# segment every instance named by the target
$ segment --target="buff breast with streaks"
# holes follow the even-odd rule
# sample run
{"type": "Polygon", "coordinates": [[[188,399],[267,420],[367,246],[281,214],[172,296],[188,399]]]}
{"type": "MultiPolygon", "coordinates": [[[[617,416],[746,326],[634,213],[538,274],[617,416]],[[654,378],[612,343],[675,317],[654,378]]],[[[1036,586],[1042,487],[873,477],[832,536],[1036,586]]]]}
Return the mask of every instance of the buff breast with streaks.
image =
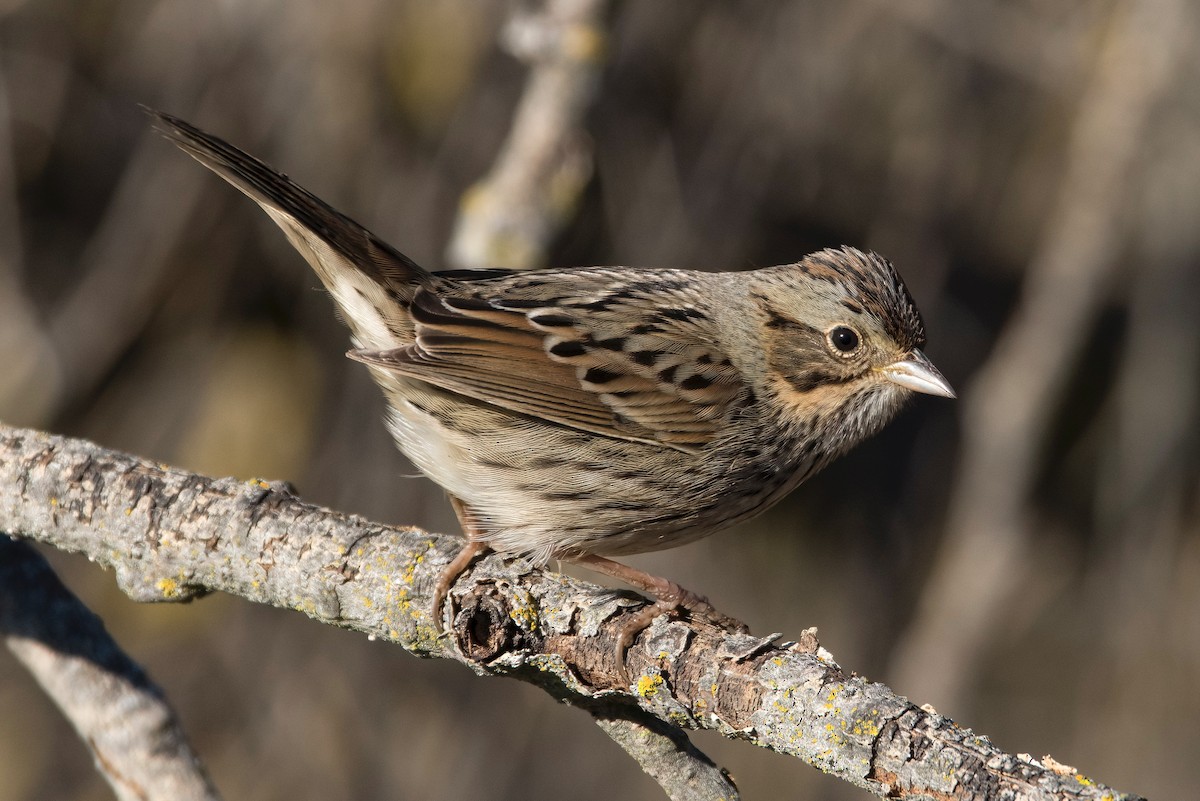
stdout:
{"type": "Polygon", "coordinates": [[[950,386],[920,350],[926,341],[920,314],[892,265],[875,254],[844,248],[810,254],[796,263],[737,273],[615,267],[518,272],[476,270],[430,273],[259,160],[176,118],[154,113],[164,133],[191,155],[259,203],[311,265],[343,313],[356,348],[349,355],[367,365],[389,402],[389,428],[399,448],[450,495],[470,542],[438,586],[438,603],[452,582],[483,546],[545,562],[552,559],[575,561],[625,580],[659,597],[653,613],[680,605],[719,617],[704,601],[674,584],[605,558],[667,548],[697,539],[763,511],[824,465],[883,426],[914,392],[954,397],[950,386]]]}

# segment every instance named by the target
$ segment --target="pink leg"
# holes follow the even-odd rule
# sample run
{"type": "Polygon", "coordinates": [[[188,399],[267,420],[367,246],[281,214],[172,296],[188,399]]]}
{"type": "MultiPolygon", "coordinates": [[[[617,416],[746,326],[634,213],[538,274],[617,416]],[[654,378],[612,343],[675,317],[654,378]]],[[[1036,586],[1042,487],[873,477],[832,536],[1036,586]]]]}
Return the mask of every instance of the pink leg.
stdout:
{"type": "Polygon", "coordinates": [[[741,632],[748,632],[748,627],[743,622],[719,612],[705,598],[694,593],[669,580],[597,555],[592,555],[569,560],[588,568],[620,580],[654,597],[656,602],[646,607],[627,623],[621,634],[617,647],[618,660],[624,671],[625,653],[636,638],[660,614],[672,614],[684,609],[691,617],[703,618],[719,628],[741,632]]]}
{"type": "Polygon", "coordinates": [[[439,634],[444,631],[441,610],[453,583],[480,554],[489,548],[487,542],[482,538],[483,532],[470,509],[457,497],[450,495],[449,499],[467,539],[462,549],[447,566],[439,579],[434,591],[433,609],[434,625],[439,634]]]}

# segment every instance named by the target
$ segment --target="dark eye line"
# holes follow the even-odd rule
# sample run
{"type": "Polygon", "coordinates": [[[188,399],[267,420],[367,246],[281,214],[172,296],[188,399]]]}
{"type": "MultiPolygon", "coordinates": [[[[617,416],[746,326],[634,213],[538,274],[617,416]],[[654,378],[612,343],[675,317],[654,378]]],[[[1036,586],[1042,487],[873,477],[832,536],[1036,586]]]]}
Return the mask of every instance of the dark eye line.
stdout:
{"type": "Polygon", "coordinates": [[[811,327],[801,322],[785,316],[772,309],[768,308],[766,310],[768,319],[766,324],[768,328],[782,329],[805,330],[811,330],[811,327]]]}

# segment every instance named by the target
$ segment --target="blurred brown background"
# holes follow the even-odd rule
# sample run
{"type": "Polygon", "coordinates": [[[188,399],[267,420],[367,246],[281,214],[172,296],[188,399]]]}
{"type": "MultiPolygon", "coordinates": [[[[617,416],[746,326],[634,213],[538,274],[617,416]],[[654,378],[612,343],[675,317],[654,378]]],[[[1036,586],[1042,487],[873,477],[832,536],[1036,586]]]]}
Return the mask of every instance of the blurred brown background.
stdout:
{"type": "MultiPolygon", "coordinates": [[[[791,261],[818,247],[845,243],[877,250],[896,262],[926,316],[930,355],[962,394],[955,403],[920,397],[893,425],[759,520],[702,543],[635,560],[705,594],[760,632],[818,629],[843,664],[973,727],[1007,750],[1051,755],[1102,781],[1155,798],[1184,798],[1200,779],[1200,545],[1197,390],[1200,373],[1200,9],[1185,0],[849,0],[842,3],[664,0],[616,3],[609,18],[609,56],[587,121],[595,167],[578,215],[554,246],[549,263],[741,268],[791,261]]],[[[487,171],[504,137],[528,70],[496,44],[510,2],[83,0],[0,1],[0,419],[74,435],[206,473],[291,479],[308,500],[390,522],[456,529],[443,495],[396,454],[382,427],[382,401],[362,367],[341,357],[348,342],[315,278],[256,207],[152,133],[138,102],[181,115],[265,158],[423,264],[439,268],[462,192],[487,171]]],[[[75,557],[55,556],[65,578],[167,690],[222,791],[232,798],[660,798],[659,789],[585,717],[516,682],[479,681],[454,664],[419,662],[392,646],[221,596],[186,607],[139,607],[118,594],[111,576],[75,557]]],[[[110,797],[73,733],[10,659],[0,656],[0,799],[110,797]]],[[[697,744],[733,772],[746,798],[864,798],[798,762],[700,733],[697,744]]]]}

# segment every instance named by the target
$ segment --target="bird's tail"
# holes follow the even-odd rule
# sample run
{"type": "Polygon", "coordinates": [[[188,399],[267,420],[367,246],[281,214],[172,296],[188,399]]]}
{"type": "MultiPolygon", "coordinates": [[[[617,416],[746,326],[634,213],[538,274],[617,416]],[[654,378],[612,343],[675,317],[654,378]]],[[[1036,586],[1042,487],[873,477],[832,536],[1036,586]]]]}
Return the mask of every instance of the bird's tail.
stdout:
{"type": "Polygon", "coordinates": [[[413,327],[406,311],[417,290],[431,278],[423,268],[355,222],[265,163],[226,142],[178,118],[150,109],[145,110],[156,120],[156,128],[179,147],[258,203],[284,232],[293,246],[308,260],[341,309],[359,348],[393,348],[411,343],[413,327]]]}

